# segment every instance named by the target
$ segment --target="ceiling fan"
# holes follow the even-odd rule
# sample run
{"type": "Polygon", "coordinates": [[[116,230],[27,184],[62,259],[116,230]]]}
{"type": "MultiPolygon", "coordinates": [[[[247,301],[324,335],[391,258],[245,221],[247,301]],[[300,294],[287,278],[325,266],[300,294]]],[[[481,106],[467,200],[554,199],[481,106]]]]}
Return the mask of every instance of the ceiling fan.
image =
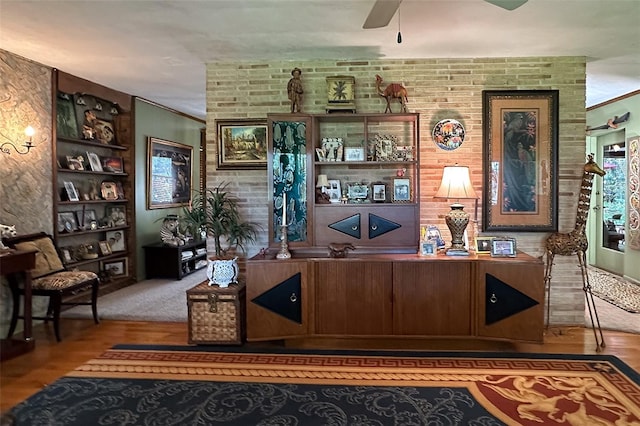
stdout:
{"type": "MultiPolygon", "coordinates": [[[[398,9],[402,0],[376,0],[374,5],[364,23],[363,29],[381,28],[387,26],[398,9]]],[[[528,1],[529,0],[483,0],[489,3],[508,10],[514,10],[528,1]]]]}

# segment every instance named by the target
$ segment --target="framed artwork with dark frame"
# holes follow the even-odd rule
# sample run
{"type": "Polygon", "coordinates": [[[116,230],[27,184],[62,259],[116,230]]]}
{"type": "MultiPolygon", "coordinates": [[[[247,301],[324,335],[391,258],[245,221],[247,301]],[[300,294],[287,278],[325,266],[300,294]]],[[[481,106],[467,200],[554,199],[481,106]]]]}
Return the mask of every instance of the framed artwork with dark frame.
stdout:
{"type": "Polygon", "coordinates": [[[107,272],[110,277],[124,277],[128,276],[128,258],[119,258],[117,259],[101,261],[100,266],[100,270],[107,272]]]}
{"type": "Polygon", "coordinates": [[[189,205],[191,200],[193,147],[188,145],[169,141],[153,137],[148,137],[147,164],[147,209],[169,208],[189,205]]]}
{"type": "Polygon", "coordinates": [[[372,200],[376,203],[382,203],[386,202],[387,197],[386,196],[386,184],[383,182],[376,182],[372,183],[372,200]]]}
{"type": "Polygon", "coordinates": [[[79,195],[77,190],[73,182],[69,181],[64,181],[63,183],[65,191],[65,194],[68,201],[79,201],[79,195]]]}
{"type": "Polygon", "coordinates": [[[116,130],[114,124],[115,119],[117,115],[117,109],[111,101],[104,100],[92,95],[83,93],[77,93],[73,95],[75,106],[76,120],[78,128],[78,134],[81,139],[107,145],[117,145],[116,130]]]}
{"type": "Polygon", "coordinates": [[[492,257],[516,257],[516,240],[512,238],[496,238],[491,239],[491,246],[490,253],[492,257]]]}
{"type": "Polygon", "coordinates": [[[237,120],[216,120],[216,124],[218,143],[218,169],[267,169],[267,125],[266,120],[254,119],[239,119],[237,120]]]}
{"type": "Polygon", "coordinates": [[[524,90],[520,91],[483,91],[483,163],[484,177],[483,206],[483,231],[538,232],[557,231],[557,215],[558,193],[557,185],[559,96],[557,90],[524,90]]]}
{"type": "Polygon", "coordinates": [[[71,211],[67,212],[58,212],[58,233],[67,232],[73,232],[78,230],[78,224],[76,220],[75,213],[71,211]]]}

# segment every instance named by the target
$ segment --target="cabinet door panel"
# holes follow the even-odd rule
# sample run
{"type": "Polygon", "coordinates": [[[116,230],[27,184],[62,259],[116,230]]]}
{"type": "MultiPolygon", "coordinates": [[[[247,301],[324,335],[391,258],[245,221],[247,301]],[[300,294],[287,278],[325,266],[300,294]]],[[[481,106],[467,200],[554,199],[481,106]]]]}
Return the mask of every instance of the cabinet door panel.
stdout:
{"type": "Polygon", "coordinates": [[[469,262],[455,261],[424,261],[420,262],[395,262],[393,268],[393,292],[394,298],[393,319],[394,335],[427,335],[450,336],[465,336],[471,334],[472,305],[471,300],[471,267],[469,262]]]}
{"type": "Polygon", "coordinates": [[[543,266],[541,261],[534,259],[530,262],[519,262],[513,259],[507,259],[502,261],[478,262],[476,277],[478,313],[478,336],[493,337],[517,340],[537,341],[541,342],[543,338],[544,321],[543,317],[544,305],[544,287],[543,266]]]}
{"type": "Polygon", "coordinates": [[[307,311],[308,286],[307,261],[286,261],[281,262],[265,261],[248,261],[247,266],[247,340],[266,340],[305,335],[308,331],[307,311]],[[272,298],[279,296],[277,291],[271,292],[271,305],[276,309],[269,309],[253,301],[282,284],[291,289],[290,280],[300,279],[300,295],[290,290],[281,293],[282,300],[278,301],[272,298]],[[295,310],[300,310],[301,323],[295,319],[292,319],[290,313],[295,310]],[[276,313],[277,307],[284,307],[283,314],[276,313]]]}
{"type": "Polygon", "coordinates": [[[316,330],[318,334],[347,335],[390,335],[392,331],[392,263],[342,259],[338,261],[330,260],[317,262],[316,299],[315,317],[316,321],[316,330]]]}

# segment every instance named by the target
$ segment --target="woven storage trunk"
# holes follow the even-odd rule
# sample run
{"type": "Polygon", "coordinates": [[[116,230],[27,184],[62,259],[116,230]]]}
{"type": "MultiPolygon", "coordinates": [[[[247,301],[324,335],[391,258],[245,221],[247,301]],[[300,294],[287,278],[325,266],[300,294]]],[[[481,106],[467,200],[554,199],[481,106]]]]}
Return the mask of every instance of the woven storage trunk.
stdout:
{"type": "Polygon", "coordinates": [[[224,288],[209,286],[207,280],[187,291],[189,338],[189,344],[242,344],[245,338],[245,285],[242,283],[224,288]]]}

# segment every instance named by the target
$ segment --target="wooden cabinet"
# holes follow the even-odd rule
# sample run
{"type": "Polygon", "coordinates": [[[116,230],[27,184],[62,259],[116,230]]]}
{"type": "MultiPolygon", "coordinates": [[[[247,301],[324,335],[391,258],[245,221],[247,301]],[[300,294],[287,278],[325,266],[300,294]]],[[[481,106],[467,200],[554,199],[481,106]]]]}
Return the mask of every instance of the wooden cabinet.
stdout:
{"type": "Polygon", "coordinates": [[[180,280],[184,277],[196,271],[207,267],[207,257],[206,240],[193,241],[181,246],[172,247],[161,242],[144,246],[145,258],[145,266],[146,278],[173,278],[180,280]]]}
{"type": "Polygon", "coordinates": [[[55,101],[53,107],[56,124],[54,131],[55,142],[53,146],[54,226],[54,237],[67,267],[89,270],[101,274],[101,287],[110,286],[117,288],[136,282],[134,183],[134,150],[132,114],[133,97],[54,69],[54,85],[55,101]]]}
{"type": "Polygon", "coordinates": [[[521,253],[515,258],[496,259],[484,256],[454,257],[442,255],[427,258],[412,254],[376,254],[336,259],[314,257],[291,260],[275,260],[275,252],[250,259],[247,263],[247,320],[248,340],[266,340],[308,337],[399,337],[482,338],[542,342],[544,323],[543,319],[544,293],[543,266],[541,261],[521,253]],[[299,272],[303,274],[302,301],[301,306],[304,313],[297,322],[287,317],[292,290],[273,291],[299,272]],[[270,297],[270,304],[266,309],[264,301],[255,302],[270,297]]]}

